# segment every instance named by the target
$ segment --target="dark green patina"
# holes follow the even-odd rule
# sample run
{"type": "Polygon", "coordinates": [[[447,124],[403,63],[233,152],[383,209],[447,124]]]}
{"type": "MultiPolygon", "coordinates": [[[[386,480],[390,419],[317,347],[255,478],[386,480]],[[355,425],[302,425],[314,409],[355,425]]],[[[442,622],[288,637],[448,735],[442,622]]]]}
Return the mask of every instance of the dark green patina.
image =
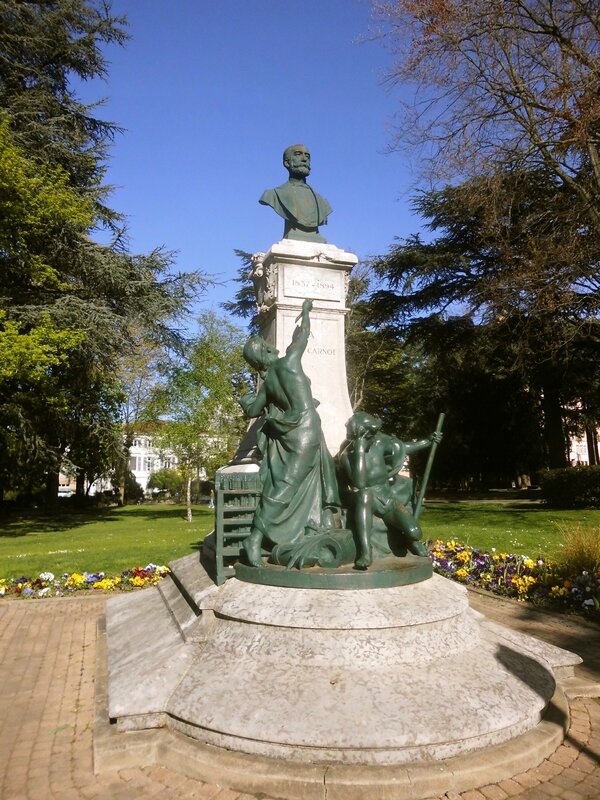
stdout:
{"type": "Polygon", "coordinates": [[[284,220],[284,238],[320,242],[326,241],[319,232],[319,226],[325,224],[332,209],[327,200],[313,190],[305,180],[310,173],[310,154],[305,145],[300,144],[287,147],[283,155],[283,163],[289,174],[289,180],[280,186],[265,191],[259,200],[261,204],[271,206],[284,220]]]}
{"type": "Polygon", "coordinates": [[[246,582],[275,586],[318,589],[338,589],[347,590],[387,588],[417,583],[429,579],[433,573],[431,560],[424,557],[409,556],[401,559],[393,557],[378,560],[369,571],[358,571],[350,565],[334,568],[324,568],[314,567],[302,570],[288,570],[283,567],[271,566],[258,570],[240,562],[235,565],[235,577],[246,582]]]}
{"type": "Polygon", "coordinates": [[[405,442],[381,431],[381,420],[365,412],[356,412],[346,424],[347,437],[340,450],[339,459],[341,476],[351,491],[347,493],[350,503],[358,552],[356,563],[357,569],[367,569],[373,562],[372,530],[374,518],[381,520],[390,534],[390,545],[392,549],[404,546],[414,555],[427,556],[427,550],[422,541],[422,533],[415,511],[418,503],[414,497],[412,479],[400,473],[407,456],[430,447],[441,440],[441,432],[437,431],[429,438],[418,441],[405,442]]]}
{"type": "Polygon", "coordinates": [[[256,394],[243,397],[240,404],[248,417],[263,417],[258,437],[258,445],[263,457],[260,469],[262,491],[249,536],[244,541],[244,549],[249,565],[262,568],[261,549],[263,545],[270,549],[293,545],[299,542],[309,530],[315,533],[327,532],[339,524],[340,503],[334,464],[325,444],[309,381],[302,368],[301,359],[308,343],[312,300],[306,299],[298,318],[300,322],[283,357],[260,336],[251,336],[244,348],[245,359],[261,374],[262,382],[256,394]]]}
{"type": "MultiPolygon", "coordinates": [[[[432,573],[418,520],[433,455],[441,437],[442,414],[436,432],[425,440],[406,442],[382,432],[379,418],[357,411],[347,423],[347,436],[337,457],[338,473],[324,442],[320,420],[301,361],[310,333],[311,300],[305,300],[292,340],[283,357],[259,335],[250,338],[243,349],[247,361],[259,371],[262,382],[256,394],[242,398],[242,407],[248,416],[261,418],[258,444],[262,459],[259,476],[261,489],[250,527],[244,517],[237,544],[244,563],[234,565],[237,578],[271,585],[322,588],[370,588],[408,584],[427,579],[432,573]],[[408,455],[431,447],[426,473],[420,495],[415,497],[411,479],[399,473],[408,455]],[[340,486],[344,502],[340,502],[340,486]]],[[[223,521],[223,538],[235,539],[236,511],[231,522],[223,521]]]]}

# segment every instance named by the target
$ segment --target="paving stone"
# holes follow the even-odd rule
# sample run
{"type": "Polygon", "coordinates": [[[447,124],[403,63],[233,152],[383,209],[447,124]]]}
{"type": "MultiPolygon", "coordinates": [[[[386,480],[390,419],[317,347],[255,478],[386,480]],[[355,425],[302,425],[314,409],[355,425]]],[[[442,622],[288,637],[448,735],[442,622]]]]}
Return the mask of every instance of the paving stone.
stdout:
{"type": "Polygon", "coordinates": [[[551,780],[554,776],[563,772],[564,768],[560,765],[550,761],[544,761],[541,765],[529,771],[530,774],[538,778],[540,782],[545,782],[551,780]]]}
{"type": "Polygon", "coordinates": [[[564,772],[554,778],[552,782],[556,785],[561,786],[567,789],[573,788],[583,782],[576,776],[582,774],[570,769],[566,769],[564,772]]]}
{"type": "Polygon", "coordinates": [[[121,779],[127,782],[137,779],[143,774],[140,768],[126,768],[118,771],[118,773],[121,779]]]}
{"type": "Polygon", "coordinates": [[[164,785],[171,788],[175,788],[180,787],[188,782],[190,780],[185,776],[175,772],[171,770],[166,770],[166,774],[163,776],[162,781],[164,785]]]}
{"type": "Polygon", "coordinates": [[[589,737],[589,730],[582,731],[571,728],[569,732],[569,739],[570,743],[576,746],[582,746],[588,743],[589,737]]]}
{"type": "Polygon", "coordinates": [[[511,779],[500,781],[498,786],[503,789],[508,797],[512,797],[522,793],[523,787],[511,779]]]}
{"type": "Polygon", "coordinates": [[[529,792],[532,792],[539,788],[543,789],[547,797],[551,798],[556,797],[561,797],[564,790],[564,788],[556,785],[551,782],[547,782],[534,789],[526,791],[522,796],[524,800],[529,800],[529,792]]]}
{"type": "Polygon", "coordinates": [[[514,776],[513,775],[513,780],[517,783],[526,788],[531,788],[538,785],[540,781],[533,773],[533,771],[527,771],[514,776]]]}
{"type": "Polygon", "coordinates": [[[493,784],[479,788],[479,791],[483,794],[486,800],[506,800],[508,795],[500,786],[493,784]]]}
{"type": "MultiPolygon", "coordinates": [[[[147,800],[154,797],[169,800],[252,800],[253,796],[196,781],[164,767],[137,768],[101,776],[93,775],[92,750],[96,621],[104,608],[104,598],[87,596],[25,604],[21,601],[6,601],[0,608],[0,662],[3,678],[0,689],[0,797],[4,800],[147,800]]],[[[442,800],[501,800],[512,797],[522,800],[556,797],[560,800],[591,800],[600,798],[600,701],[595,698],[572,699],[570,739],[539,767],[516,776],[518,780],[506,780],[464,793],[448,792],[442,800]]],[[[474,605],[496,621],[584,655],[587,674],[600,681],[600,636],[587,623],[537,611],[488,595],[474,605]]]]}
{"type": "Polygon", "coordinates": [[[573,763],[573,767],[586,774],[594,772],[597,768],[597,759],[585,753],[581,753],[578,757],[573,763]]]}
{"type": "Polygon", "coordinates": [[[578,761],[576,760],[573,764],[573,766],[564,771],[573,779],[573,785],[576,786],[579,784],[583,783],[587,780],[588,776],[585,772],[579,769],[577,765],[578,761]]]}
{"type": "Polygon", "coordinates": [[[547,785],[543,784],[538,785],[538,786],[524,790],[522,794],[518,796],[518,800],[551,800],[552,795],[547,792],[547,785]]]}
{"type": "Polygon", "coordinates": [[[556,763],[564,767],[567,767],[571,765],[575,759],[578,753],[574,748],[562,745],[549,759],[551,762],[556,763]]]}
{"type": "Polygon", "coordinates": [[[596,790],[595,798],[600,798],[600,771],[596,768],[595,772],[586,777],[584,784],[586,790],[590,790],[590,796],[593,796],[591,790],[596,790]]]}
{"type": "Polygon", "coordinates": [[[561,796],[561,800],[589,800],[589,797],[585,794],[583,794],[575,790],[570,790],[568,789],[563,792],[561,796]]]}
{"type": "Polygon", "coordinates": [[[180,797],[192,800],[212,800],[218,795],[221,790],[221,787],[201,782],[199,782],[194,786],[190,787],[181,792],[180,797]]]}

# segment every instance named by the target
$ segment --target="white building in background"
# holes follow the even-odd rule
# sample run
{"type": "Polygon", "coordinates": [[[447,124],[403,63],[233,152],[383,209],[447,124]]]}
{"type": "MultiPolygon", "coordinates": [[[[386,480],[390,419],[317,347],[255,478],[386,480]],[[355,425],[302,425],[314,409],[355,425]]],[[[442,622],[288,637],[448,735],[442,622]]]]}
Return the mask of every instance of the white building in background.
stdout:
{"type": "Polygon", "coordinates": [[[146,491],[150,474],[160,469],[177,467],[178,461],[175,455],[171,452],[167,450],[160,451],[155,447],[151,436],[145,434],[141,435],[136,435],[129,451],[129,468],[133,474],[137,482],[145,492],[146,491]]]}
{"type": "Polygon", "coordinates": [[[587,438],[584,434],[583,436],[569,438],[569,462],[571,466],[588,466],[595,463],[594,458],[590,458],[589,448],[587,438]]]}

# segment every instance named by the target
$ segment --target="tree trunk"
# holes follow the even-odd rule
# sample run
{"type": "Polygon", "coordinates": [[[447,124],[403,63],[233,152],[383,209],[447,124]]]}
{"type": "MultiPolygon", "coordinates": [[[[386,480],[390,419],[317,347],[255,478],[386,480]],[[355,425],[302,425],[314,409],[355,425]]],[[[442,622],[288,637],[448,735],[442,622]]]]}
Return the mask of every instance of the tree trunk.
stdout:
{"type": "Polygon", "coordinates": [[[85,474],[79,469],[76,475],[76,498],[83,498],[85,495],[85,474]]]}
{"type": "Polygon", "coordinates": [[[544,385],[542,389],[542,406],[544,421],[543,426],[544,440],[549,469],[568,467],[566,439],[563,424],[562,407],[558,392],[551,386],[544,385]]]}
{"type": "Polygon", "coordinates": [[[45,497],[46,505],[50,507],[54,506],[58,503],[59,473],[57,469],[56,471],[47,472],[45,490],[45,497]]]}
{"type": "Polygon", "coordinates": [[[186,507],[187,505],[186,518],[187,522],[191,523],[193,520],[192,514],[191,499],[191,490],[192,480],[191,473],[189,473],[186,480],[186,507]]]}
{"type": "Polygon", "coordinates": [[[586,431],[585,429],[588,452],[588,462],[590,466],[597,466],[600,462],[598,447],[597,432],[590,426],[586,426],[586,431]]]}
{"type": "Polygon", "coordinates": [[[119,477],[121,493],[121,501],[118,505],[126,505],[128,501],[127,490],[127,479],[129,468],[130,449],[133,445],[134,433],[134,429],[130,424],[126,424],[123,431],[124,435],[122,468],[119,477]]]}
{"type": "Polygon", "coordinates": [[[122,465],[119,476],[120,486],[120,493],[121,501],[118,505],[126,505],[128,501],[127,490],[127,477],[129,466],[129,449],[131,445],[126,440],[123,452],[122,465]]]}

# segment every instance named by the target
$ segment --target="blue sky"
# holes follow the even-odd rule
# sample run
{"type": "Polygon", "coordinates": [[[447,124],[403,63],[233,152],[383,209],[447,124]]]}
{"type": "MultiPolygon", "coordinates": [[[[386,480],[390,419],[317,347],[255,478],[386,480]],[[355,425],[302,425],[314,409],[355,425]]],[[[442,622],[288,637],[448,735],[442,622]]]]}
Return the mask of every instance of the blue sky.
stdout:
{"type": "Polygon", "coordinates": [[[398,104],[398,94],[383,85],[382,78],[392,59],[379,41],[363,41],[370,28],[369,0],[308,0],[298,3],[272,0],[113,0],[113,12],[127,14],[132,40],[123,48],[111,47],[106,51],[110,62],[108,81],[85,85],[82,95],[86,100],[108,98],[99,115],[126,128],[113,145],[106,181],[116,186],[109,203],[128,217],[131,252],[146,252],[159,245],[178,251],[177,266],[184,271],[199,268],[217,276],[224,285],[210,290],[201,306],[210,307],[232,297],[237,287],[232,281],[239,265],[233,250],[264,251],[282,236],[282,221],[272,210],[257,203],[262,192],[288,179],[280,159],[285,146],[305,142],[312,154],[311,185],[327,198],[335,211],[322,231],[328,241],[363,258],[386,251],[395,238],[419,230],[419,220],[410,213],[409,198],[415,175],[405,154],[387,154],[391,117],[398,104]]]}

